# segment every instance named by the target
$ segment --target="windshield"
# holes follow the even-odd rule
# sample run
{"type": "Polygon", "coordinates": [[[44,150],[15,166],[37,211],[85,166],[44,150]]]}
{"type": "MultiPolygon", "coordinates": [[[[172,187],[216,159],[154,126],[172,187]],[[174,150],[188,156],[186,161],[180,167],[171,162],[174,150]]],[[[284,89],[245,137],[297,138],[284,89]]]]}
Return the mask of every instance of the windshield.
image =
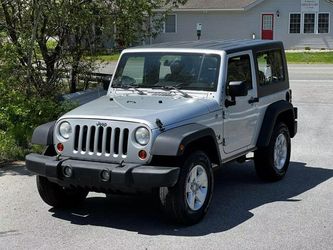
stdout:
{"type": "Polygon", "coordinates": [[[220,56],[208,54],[190,53],[164,53],[145,52],[141,53],[126,53],[121,57],[112,85],[113,88],[127,88],[131,87],[142,88],[154,88],[173,87],[178,89],[195,90],[216,91],[217,87],[219,67],[220,63],[220,56]]]}

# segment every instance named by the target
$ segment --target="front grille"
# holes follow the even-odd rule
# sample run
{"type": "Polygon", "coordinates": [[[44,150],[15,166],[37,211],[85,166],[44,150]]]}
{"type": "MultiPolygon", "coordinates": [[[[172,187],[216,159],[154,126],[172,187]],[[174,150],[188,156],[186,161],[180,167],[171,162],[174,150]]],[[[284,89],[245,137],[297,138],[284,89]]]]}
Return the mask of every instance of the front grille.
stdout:
{"type": "Polygon", "coordinates": [[[117,127],[113,128],[108,126],[104,127],[100,126],[76,125],[74,133],[74,153],[79,153],[83,154],[87,153],[90,155],[118,157],[119,156],[126,158],[128,150],[129,128],[121,128],[117,127]]]}

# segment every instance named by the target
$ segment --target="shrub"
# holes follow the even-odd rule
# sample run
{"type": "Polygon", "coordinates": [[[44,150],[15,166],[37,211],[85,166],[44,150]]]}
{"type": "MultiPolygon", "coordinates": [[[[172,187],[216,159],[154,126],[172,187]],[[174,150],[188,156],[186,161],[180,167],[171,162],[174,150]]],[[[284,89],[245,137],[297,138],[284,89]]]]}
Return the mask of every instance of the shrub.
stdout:
{"type": "Polygon", "coordinates": [[[71,103],[59,103],[56,99],[49,97],[42,98],[32,94],[28,96],[18,90],[11,88],[5,84],[0,82],[0,92],[2,93],[2,97],[0,100],[0,160],[7,160],[22,159],[26,153],[36,150],[39,151],[40,147],[33,147],[30,142],[34,128],[41,124],[57,119],[60,115],[73,108],[75,105],[71,103]]]}
{"type": "Polygon", "coordinates": [[[17,159],[21,159],[23,158],[25,153],[23,149],[16,145],[16,144],[14,139],[11,134],[6,132],[7,131],[0,130],[0,162],[3,161],[13,160],[17,159]]]}

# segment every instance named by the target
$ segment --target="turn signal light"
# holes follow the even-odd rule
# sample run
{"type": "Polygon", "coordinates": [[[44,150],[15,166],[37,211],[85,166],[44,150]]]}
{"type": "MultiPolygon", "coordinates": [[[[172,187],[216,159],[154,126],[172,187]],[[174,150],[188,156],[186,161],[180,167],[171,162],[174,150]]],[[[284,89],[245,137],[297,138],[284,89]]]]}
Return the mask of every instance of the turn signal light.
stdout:
{"type": "Polygon", "coordinates": [[[57,149],[60,153],[61,152],[64,150],[64,145],[62,143],[58,143],[57,145],[57,149]]]}
{"type": "Polygon", "coordinates": [[[138,154],[139,158],[142,160],[146,159],[147,155],[147,152],[144,150],[140,150],[138,154]]]}

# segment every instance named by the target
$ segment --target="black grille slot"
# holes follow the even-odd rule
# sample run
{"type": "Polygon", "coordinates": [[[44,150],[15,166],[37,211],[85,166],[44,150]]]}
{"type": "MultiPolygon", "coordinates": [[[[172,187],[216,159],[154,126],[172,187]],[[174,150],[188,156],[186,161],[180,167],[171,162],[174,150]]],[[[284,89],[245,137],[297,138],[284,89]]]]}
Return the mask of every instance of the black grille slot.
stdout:
{"type": "Polygon", "coordinates": [[[87,147],[87,136],[88,128],[87,126],[83,126],[82,137],[82,145],[81,147],[82,151],[86,151],[87,147]]]}
{"type": "Polygon", "coordinates": [[[111,150],[111,131],[112,133],[111,127],[107,127],[106,132],[106,141],[105,150],[107,154],[110,154],[111,150]]]}
{"type": "Polygon", "coordinates": [[[115,134],[114,149],[113,147],[114,154],[119,154],[119,143],[120,133],[120,129],[118,128],[116,128],[114,132],[115,134]]]}
{"type": "Polygon", "coordinates": [[[74,146],[74,150],[78,151],[79,137],[80,130],[80,126],[78,125],[76,126],[75,127],[75,131],[74,146]]]}
{"type": "Polygon", "coordinates": [[[97,148],[97,152],[100,153],[102,152],[103,134],[104,130],[104,128],[100,126],[98,129],[98,133],[97,148]]]}
{"type": "Polygon", "coordinates": [[[90,152],[94,152],[94,148],[95,134],[96,130],[95,126],[92,126],[91,128],[91,132],[89,140],[90,141],[89,146],[89,148],[90,152]]]}
{"type": "Polygon", "coordinates": [[[128,143],[128,139],[129,131],[128,129],[124,129],[123,134],[124,132],[123,137],[123,142],[122,147],[123,155],[127,155],[128,143]]]}

